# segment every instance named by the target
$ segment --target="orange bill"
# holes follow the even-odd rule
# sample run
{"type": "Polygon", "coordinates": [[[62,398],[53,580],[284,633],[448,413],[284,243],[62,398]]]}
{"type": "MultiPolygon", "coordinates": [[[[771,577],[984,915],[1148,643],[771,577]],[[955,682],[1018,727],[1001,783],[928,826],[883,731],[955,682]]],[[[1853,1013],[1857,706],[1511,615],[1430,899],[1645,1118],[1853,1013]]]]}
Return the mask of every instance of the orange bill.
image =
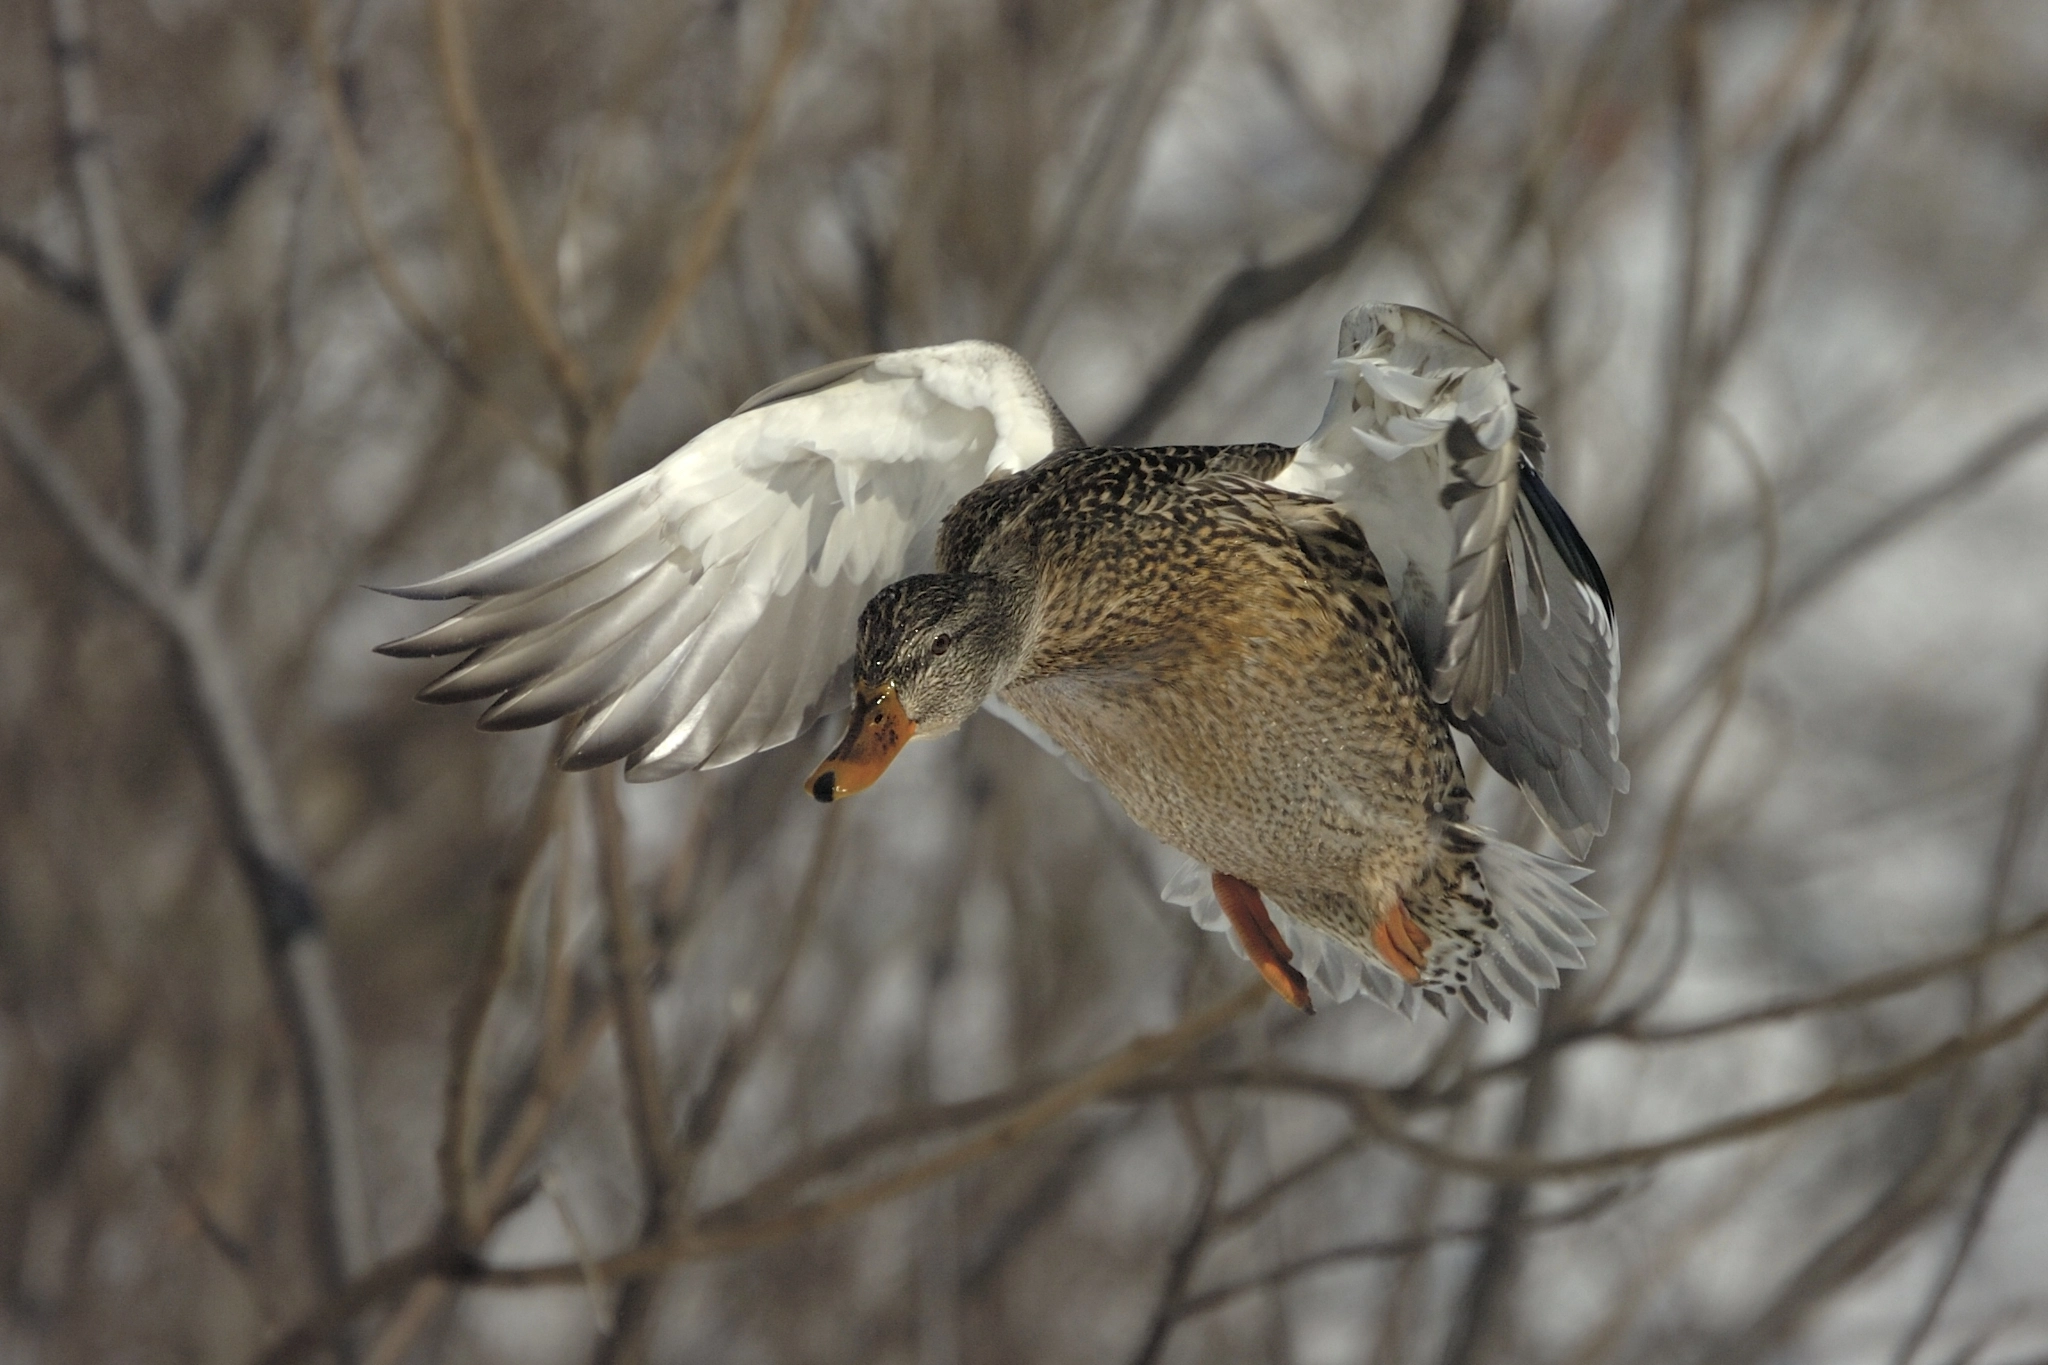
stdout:
{"type": "Polygon", "coordinates": [[[874,783],[916,731],[916,724],[911,721],[898,699],[893,683],[878,689],[857,687],[855,707],[846,736],[806,782],[807,789],[821,802],[829,802],[865,789],[874,783]]]}

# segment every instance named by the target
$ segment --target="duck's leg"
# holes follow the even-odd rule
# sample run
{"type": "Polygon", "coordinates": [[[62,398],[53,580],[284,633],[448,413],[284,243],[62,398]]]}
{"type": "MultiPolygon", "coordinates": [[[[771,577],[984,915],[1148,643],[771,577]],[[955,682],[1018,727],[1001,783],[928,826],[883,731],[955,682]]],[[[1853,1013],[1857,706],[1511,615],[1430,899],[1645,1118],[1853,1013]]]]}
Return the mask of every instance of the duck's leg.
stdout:
{"type": "Polygon", "coordinates": [[[1314,1012],[1304,976],[1290,965],[1293,953],[1278,932],[1256,887],[1220,871],[1212,873],[1212,885],[1218,900],[1250,960],[1277,994],[1307,1014],[1314,1012]]]}
{"type": "Polygon", "coordinates": [[[1397,897],[1390,901],[1388,908],[1372,931],[1372,940],[1386,964],[1411,985],[1419,983],[1426,961],[1431,941],[1428,935],[1414,919],[1401,899],[1397,897]]]}

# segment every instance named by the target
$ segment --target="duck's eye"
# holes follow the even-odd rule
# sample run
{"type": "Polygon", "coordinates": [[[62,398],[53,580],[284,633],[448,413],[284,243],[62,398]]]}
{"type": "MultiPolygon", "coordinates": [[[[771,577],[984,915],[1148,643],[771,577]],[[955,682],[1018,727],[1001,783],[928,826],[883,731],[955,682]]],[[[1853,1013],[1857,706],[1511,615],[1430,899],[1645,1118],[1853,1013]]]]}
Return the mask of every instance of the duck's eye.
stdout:
{"type": "Polygon", "coordinates": [[[932,639],[930,650],[932,657],[937,657],[944,654],[950,647],[953,640],[950,635],[942,633],[932,639]]]}

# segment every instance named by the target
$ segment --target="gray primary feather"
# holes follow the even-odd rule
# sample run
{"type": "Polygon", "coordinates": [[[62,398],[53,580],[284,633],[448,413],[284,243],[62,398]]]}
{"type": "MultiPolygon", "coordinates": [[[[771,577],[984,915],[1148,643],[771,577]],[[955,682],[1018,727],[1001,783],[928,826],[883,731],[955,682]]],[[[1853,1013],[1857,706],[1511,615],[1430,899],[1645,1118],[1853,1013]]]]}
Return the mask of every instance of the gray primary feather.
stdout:
{"type": "Polygon", "coordinates": [[[1333,394],[1322,425],[1276,483],[1330,498],[1358,520],[1386,572],[1407,632],[1434,695],[1493,767],[1520,787],[1564,846],[1580,857],[1608,824],[1614,794],[1629,787],[1620,759],[1616,701],[1620,655],[1611,600],[1596,560],[1539,476],[1544,443],[1532,416],[1516,404],[1503,367],[1462,331],[1423,309],[1372,303],[1351,312],[1342,325],[1333,394]]]}

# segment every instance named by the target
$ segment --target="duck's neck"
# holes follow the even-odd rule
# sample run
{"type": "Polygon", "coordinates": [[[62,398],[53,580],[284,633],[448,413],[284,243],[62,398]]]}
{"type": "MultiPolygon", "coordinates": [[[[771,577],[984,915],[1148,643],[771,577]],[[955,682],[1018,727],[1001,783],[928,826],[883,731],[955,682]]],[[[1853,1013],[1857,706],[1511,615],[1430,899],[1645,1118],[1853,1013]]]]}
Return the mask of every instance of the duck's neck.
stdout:
{"type": "Polygon", "coordinates": [[[990,645],[995,666],[991,681],[990,696],[999,696],[1005,688],[1027,672],[1037,639],[1037,584],[1034,576],[1018,572],[974,576],[986,579],[988,599],[988,619],[992,632],[990,645]]]}

